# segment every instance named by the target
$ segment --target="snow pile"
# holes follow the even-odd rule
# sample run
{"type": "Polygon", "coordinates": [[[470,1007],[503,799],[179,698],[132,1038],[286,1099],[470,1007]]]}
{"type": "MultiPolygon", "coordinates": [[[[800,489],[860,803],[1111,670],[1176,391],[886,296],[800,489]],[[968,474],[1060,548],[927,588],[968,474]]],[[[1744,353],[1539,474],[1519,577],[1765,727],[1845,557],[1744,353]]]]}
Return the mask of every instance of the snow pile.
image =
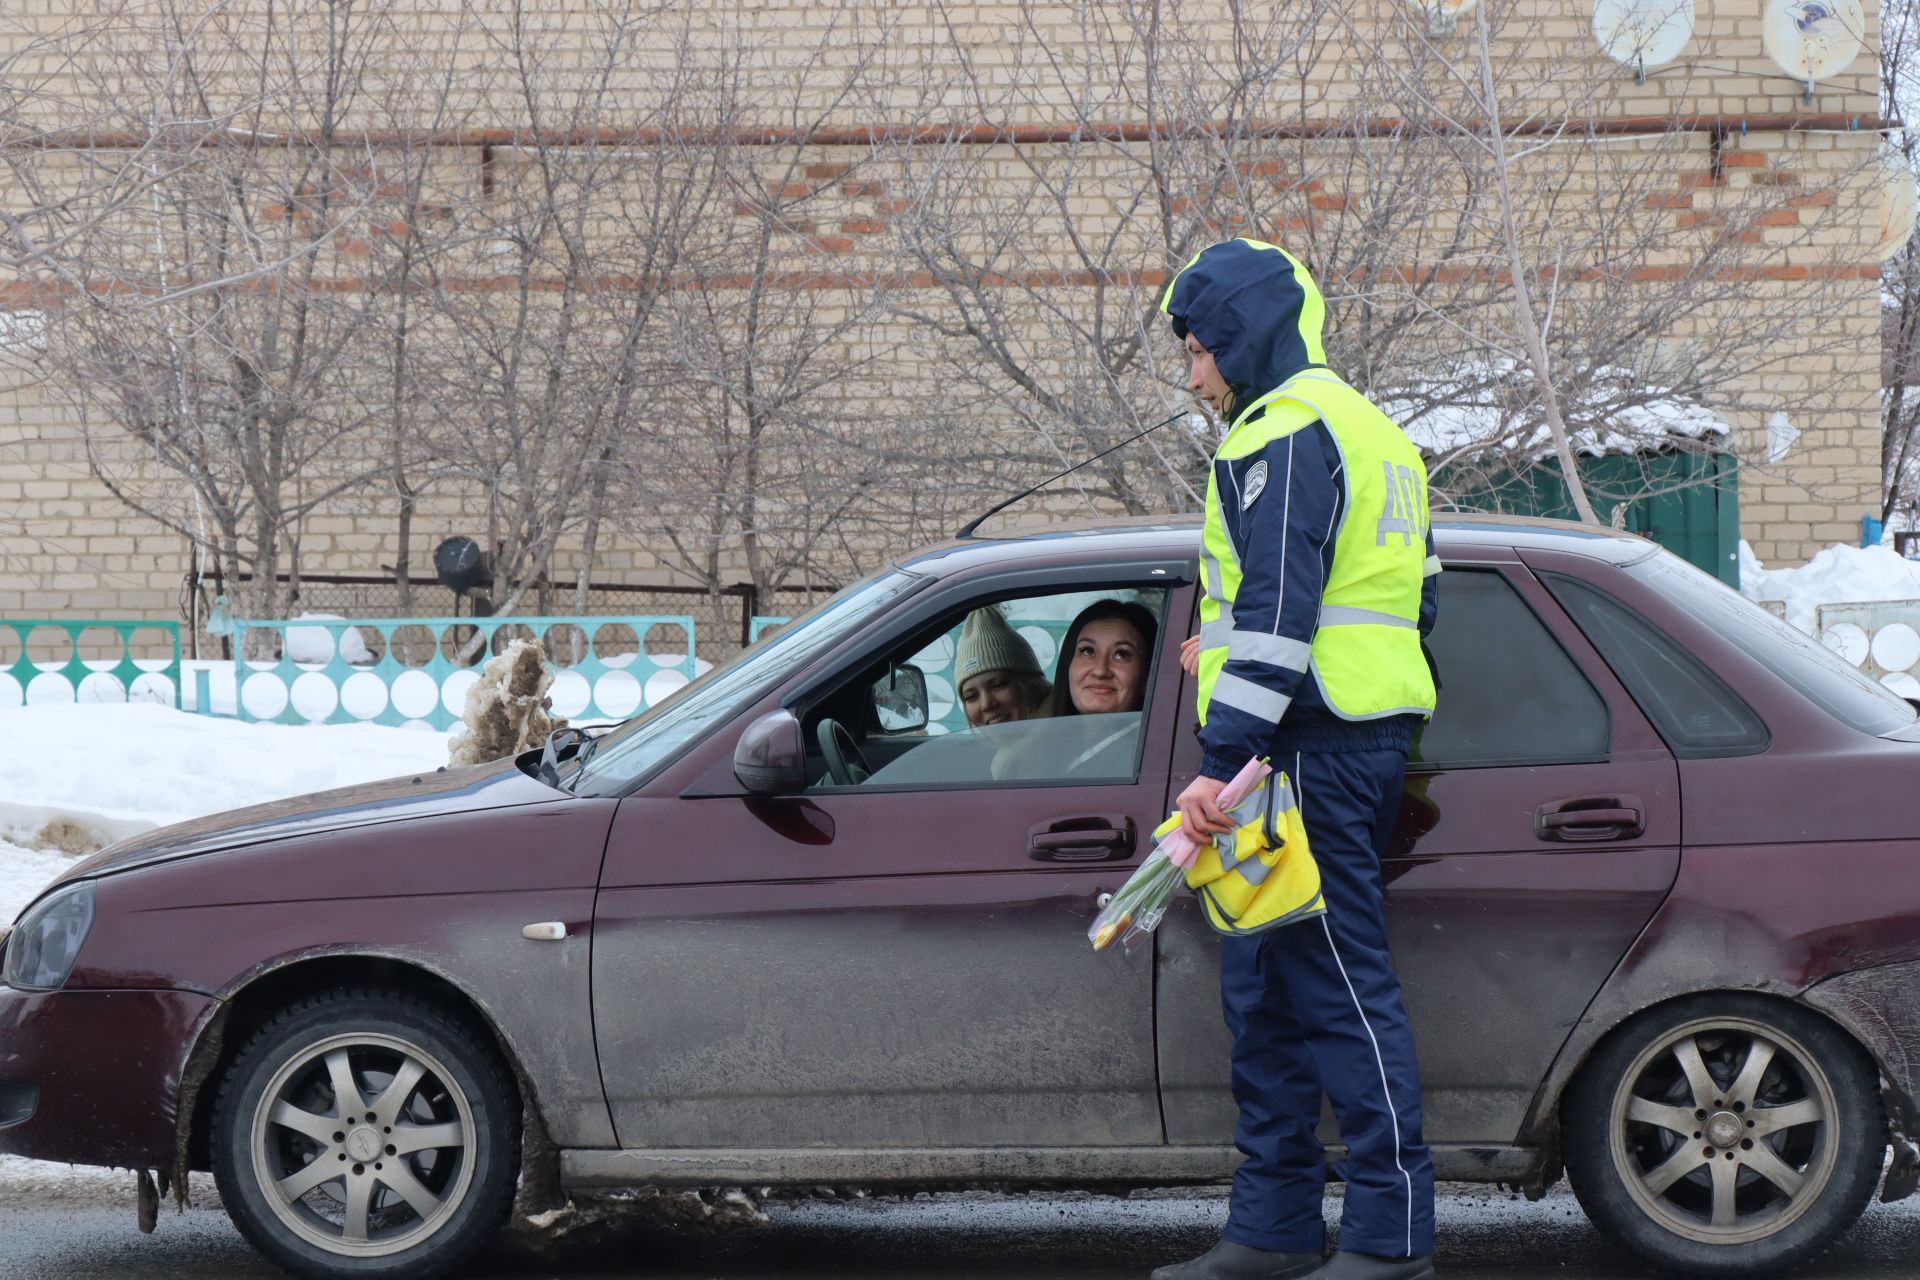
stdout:
{"type": "MultiPolygon", "coordinates": [[[[1416,446],[1429,455],[1499,451],[1544,459],[1551,451],[1551,437],[1540,412],[1531,373],[1507,361],[1494,365],[1466,365],[1446,377],[1413,383],[1379,401],[1384,412],[1398,423],[1416,446]]],[[[1710,409],[1683,396],[1666,392],[1621,369],[1597,370],[1582,402],[1562,403],[1576,452],[1585,455],[1631,454],[1657,449],[1679,441],[1728,436],[1729,425],[1710,409]]]]}
{"type": "MultiPolygon", "coordinates": [[[[285,658],[296,663],[324,664],[332,660],[336,650],[335,636],[329,628],[316,626],[305,627],[289,626],[285,632],[285,658]]],[[[369,666],[375,661],[358,628],[344,627],[339,632],[337,645],[339,656],[350,665],[369,666]]],[[[294,621],[345,621],[340,615],[317,613],[301,613],[294,621]]]]}
{"type": "Polygon", "coordinates": [[[149,703],[16,707],[2,717],[10,747],[0,754],[0,839],[15,845],[37,844],[48,825],[63,820],[90,832],[96,845],[170,823],[265,801],[435,768],[445,762],[446,740],[443,734],[373,725],[297,726],[252,723],[198,716],[149,703]]]}
{"type": "Polygon", "coordinates": [[[26,905],[53,879],[67,870],[77,860],[59,852],[26,848],[0,839],[0,925],[11,924],[26,905]]]}
{"type": "Polygon", "coordinates": [[[1816,631],[1816,609],[1821,604],[1920,600],[1920,562],[1903,559],[1886,547],[1859,548],[1842,544],[1826,547],[1800,567],[1767,570],[1743,539],[1739,546],[1741,591],[1753,601],[1784,601],[1787,622],[1811,634],[1816,631]]]}
{"type": "Polygon", "coordinates": [[[449,764],[456,766],[485,763],[540,746],[555,729],[566,726],[566,719],[553,717],[548,692],[554,683],[541,646],[531,641],[517,639],[485,664],[477,681],[467,689],[461,726],[449,744],[449,764]]]}

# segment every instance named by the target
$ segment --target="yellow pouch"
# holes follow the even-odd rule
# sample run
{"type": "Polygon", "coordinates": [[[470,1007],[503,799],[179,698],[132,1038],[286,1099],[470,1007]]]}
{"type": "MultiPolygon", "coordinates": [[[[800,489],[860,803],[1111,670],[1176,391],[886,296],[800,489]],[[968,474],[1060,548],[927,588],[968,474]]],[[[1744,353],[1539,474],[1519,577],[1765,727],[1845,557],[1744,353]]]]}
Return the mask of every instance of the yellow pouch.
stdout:
{"type": "MultiPolygon", "coordinates": [[[[1186,875],[1187,886],[1199,897],[1210,924],[1219,933],[1241,937],[1322,915],[1326,910],[1318,869],[1311,853],[1295,793],[1285,773],[1274,772],[1230,813],[1239,823],[1235,830],[1202,847],[1186,875]]],[[[1156,836],[1172,829],[1164,824],[1156,836]]]]}

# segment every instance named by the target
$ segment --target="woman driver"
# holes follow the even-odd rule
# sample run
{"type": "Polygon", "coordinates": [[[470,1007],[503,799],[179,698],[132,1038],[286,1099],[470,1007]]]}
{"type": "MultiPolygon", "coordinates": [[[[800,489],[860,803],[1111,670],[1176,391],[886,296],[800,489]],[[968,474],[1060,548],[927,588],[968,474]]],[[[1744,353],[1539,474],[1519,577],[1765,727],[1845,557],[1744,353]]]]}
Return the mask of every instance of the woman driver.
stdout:
{"type": "Polygon", "coordinates": [[[1057,668],[1053,691],[1052,716],[1140,711],[1144,705],[1147,679],[1158,624],[1150,611],[1140,604],[1104,598],[1088,606],[1076,617],[1066,635],[1057,668]]]}
{"type": "Polygon", "coordinates": [[[1045,717],[1051,688],[1030,645],[1011,628],[997,608],[990,606],[972,611],[964,621],[958,645],[955,668],[962,705],[970,727],[1045,717]]]}

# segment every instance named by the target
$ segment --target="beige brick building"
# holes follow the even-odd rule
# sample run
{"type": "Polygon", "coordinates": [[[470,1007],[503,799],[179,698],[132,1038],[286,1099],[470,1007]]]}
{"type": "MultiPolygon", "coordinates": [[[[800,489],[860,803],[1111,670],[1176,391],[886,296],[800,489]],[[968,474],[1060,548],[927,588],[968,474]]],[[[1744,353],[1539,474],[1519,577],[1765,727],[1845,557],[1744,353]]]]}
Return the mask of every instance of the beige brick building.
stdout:
{"type": "MultiPolygon", "coordinates": [[[[798,291],[825,272],[887,277],[887,313],[845,343],[884,343],[888,356],[839,381],[849,404],[967,396],[991,416],[1002,400],[989,378],[969,387],[955,372],[986,361],[941,355],[911,314],[938,312],[954,295],[895,238],[934,198],[1029,217],[1001,286],[1029,298],[1123,288],[1115,314],[1135,312],[1168,273],[1167,239],[1155,235],[1202,199],[1175,182],[1156,222],[1140,210],[1174,118],[1228,159],[1207,172],[1233,192],[1200,230],[1276,237],[1327,265],[1347,363],[1372,360],[1361,310],[1444,286],[1448,300],[1501,289],[1503,257],[1483,236],[1485,113],[1475,116],[1477,13],[1444,31],[1398,0],[1339,6],[1275,3],[1250,6],[1235,23],[1217,6],[1168,10],[1162,55],[1180,75],[1140,62],[1143,4],[1048,3],[935,5],[763,3],[665,8],[640,16],[598,126],[636,147],[671,76],[709,56],[754,89],[738,148],[762,146],[802,118],[817,132],[769,198],[815,199],[815,211],[783,228],[776,261],[798,291]],[[1396,261],[1356,253],[1347,230],[1415,190],[1434,203],[1396,234],[1396,261]],[[1208,68],[1227,80],[1256,54],[1278,60],[1249,99],[1206,99],[1208,68]],[[1420,122],[1394,95],[1414,83],[1453,86],[1424,101],[1420,122]],[[1194,102],[1224,113],[1203,128],[1191,123],[1194,102]],[[1094,266],[1081,253],[1088,236],[1108,238],[1094,266]],[[937,155],[944,177],[915,177],[937,155]]],[[[1853,540],[1879,496],[1879,284],[1874,242],[1877,102],[1873,5],[1860,58],[1807,97],[1762,51],[1763,0],[1705,3],[1680,61],[1639,81],[1598,54],[1584,0],[1499,4],[1490,53],[1509,144],[1529,153],[1510,170],[1528,252],[1553,266],[1540,303],[1597,332],[1630,285],[1652,295],[1688,278],[1695,237],[1720,237],[1717,300],[1672,305],[1669,322],[1640,337],[1712,353],[1728,332],[1777,311],[1777,334],[1717,373],[1717,409],[1743,462],[1741,530],[1766,562],[1796,562],[1826,543],[1853,540]],[[1798,436],[1769,453],[1767,422],[1782,412],[1798,436]],[[1629,206],[1636,221],[1609,232],[1613,211],[1629,206]]],[[[154,461],[151,445],[82,423],[62,370],[31,360],[38,315],[59,291],[42,264],[24,260],[0,292],[0,434],[0,616],[178,616],[195,557],[186,537],[114,495],[109,480],[188,523],[192,496],[154,461]]],[[[510,90],[507,6],[451,3],[390,6],[385,18],[408,40],[382,39],[354,70],[369,87],[345,117],[339,149],[363,162],[402,135],[433,138],[437,187],[463,199],[507,188],[537,126],[510,90]],[[417,78],[422,49],[471,74],[436,99],[417,78]]],[[[163,0],[77,6],[17,0],[0,42],[39,126],[69,133],[26,150],[86,157],[139,154],[128,70],[159,16],[208,8],[163,0]],[[101,21],[77,58],[61,51],[89,16],[101,21]]],[[[368,481],[316,507],[298,526],[299,573],[379,575],[398,559],[393,489],[368,481]]],[[[418,577],[441,538],[487,530],[483,486],[467,473],[438,483],[415,505],[406,552],[418,577]]],[[[555,0],[539,21],[540,73],[558,83],[606,68],[604,21],[555,0]]],[[[629,583],[691,582],[684,560],[637,525],[598,535],[591,577],[629,583]]],[[[1072,327],[1035,304],[1006,310],[1023,327],[1022,358],[1067,382],[1072,327]]],[[[867,555],[951,526],[945,510],[862,530],[867,555]]],[[[345,279],[382,250],[377,227],[331,238],[327,270],[345,279]]],[[[564,585],[580,570],[584,531],[569,525],[553,542],[548,569],[564,585]]],[[[1002,224],[983,214],[954,252],[980,250],[1002,224]]],[[[738,545],[714,552],[728,577],[744,574],[738,545]]],[[[0,191],[5,208],[25,208],[19,185],[0,191]]],[[[349,432],[341,453],[381,447],[349,432]]],[[[1148,384],[1177,405],[1171,374],[1148,384]]],[[[1417,298],[1420,314],[1460,304],[1417,298]]],[[[1394,357],[1418,367],[1431,347],[1394,357]]],[[[245,66],[208,73],[242,82],[245,66]]],[[[831,306],[804,323],[832,326],[831,306]]]]}

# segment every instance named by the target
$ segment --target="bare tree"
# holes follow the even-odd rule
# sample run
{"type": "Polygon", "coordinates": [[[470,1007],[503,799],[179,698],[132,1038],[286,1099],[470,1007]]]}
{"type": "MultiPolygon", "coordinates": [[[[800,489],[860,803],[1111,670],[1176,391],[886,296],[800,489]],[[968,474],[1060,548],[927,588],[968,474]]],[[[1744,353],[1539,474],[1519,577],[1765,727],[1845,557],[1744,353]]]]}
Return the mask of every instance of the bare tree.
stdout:
{"type": "Polygon", "coordinates": [[[268,618],[285,612],[284,566],[297,573],[301,524],[310,513],[359,484],[376,468],[350,445],[366,423],[367,407],[355,387],[368,328],[366,292],[338,286],[355,271],[342,249],[365,213],[369,196],[341,141],[371,58],[394,35],[384,15],[340,6],[210,10],[159,0],[98,41],[85,64],[92,101],[113,105],[141,163],[132,169],[103,163],[59,206],[61,237],[39,241],[44,274],[65,288],[47,315],[40,360],[48,381],[77,412],[95,474],[127,505],[208,552],[224,574],[245,579],[233,589],[239,610],[268,618]]]}
{"type": "MultiPolygon", "coordinates": [[[[436,327],[436,298],[445,286],[449,260],[472,232],[460,217],[478,180],[477,155],[470,149],[443,144],[462,114],[470,87],[454,59],[427,53],[406,60],[403,74],[388,77],[398,88],[381,96],[367,112],[384,144],[373,150],[369,176],[370,203],[364,280],[374,302],[368,368],[360,387],[370,406],[369,439],[384,459],[384,476],[355,493],[362,505],[376,509],[391,504],[394,520],[392,573],[401,615],[412,616],[414,523],[419,504],[437,482],[456,473],[460,434],[451,409],[464,382],[443,331],[436,327]]],[[[469,35],[470,12],[462,8],[454,17],[446,43],[457,48],[469,35]]]]}
{"type": "MultiPolygon", "coordinates": [[[[1508,0],[1490,0],[1470,14],[1471,30],[1438,35],[1420,13],[1382,6],[1345,13],[1346,37],[1391,83],[1384,104],[1421,120],[1435,158],[1420,211],[1428,225],[1452,228],[1452,251],[1437,263],[1401,262],[1402,274],[1447,285],[1421,300],[1411,356],[1372,387],[1419,436],[1423,419],[1445,420],[1436,463],[1474,462],[1474,471],[1531,466],[1543,448],[1554,458],[1581,519],[1599,518],[1581,483],[1576,453],[1609,450],[1714,450],[1764,469],[1773,462],[1758,432],[1724,435],[1725,420],[1817,419],[1852,373],[1841,364],[1857,340],[1824,320],[1859,289],[1847,192],[1858,186],[1863,165],[1772,164],[1718,125],[1671,113],[1663,119],[1622,121],[1616,93],[1628,76],[1584,41],[1555,46],[1536,14],[1508,0]],[[1522,50],[1548,50],[1547,65],[1515,59],[1522,50]]],[[[1375,275],[1376,298],[1398,290],[1375,275]]]]}
{"type": "Polygon", "coordinates": [[[493,98],[510,100],[523,125],[508,144],[488,149],[478,190],[460,213],[460,245],[435,289],[437,321],[464,384],[449,390],[467,435],[446,455],[469,485],[484,496],[485,540],[493,550],[497,613],[520,612],[531,593],[546,610],[555,554],[565,537],[584,536],[575,603],[584,592],[604,518],[610,468],[646,429],[662,331],[657,306],[677,273],[691,233],[708,219],[715,185],[711,138],[725,132],[728,77],[692,55],[688,11],[625,1],[595,8],[591,27],[558,40],[521,2],[482,30],[502,73],[493,98]],[[622,72],[640,56],[642,43],[666,35],[681,54],[660,66],[654,92],[637,98],[623,91],[622,72]]]}
{"type": "MultiPolygon", "coordinates": [[[[897,298],[896,311],[924,328],[944,398],[1003,428],[980,455],[975,499],[982,503],[1053,467],[1079,461],[1142,431],[1185,400],[1157,304],[1167,277],[1202,245],[1236,231],[1253,231],[1248,186],[1274,187],[1283,167],[1262,152],[1261,117],[1298,78],[1299,61],[1312,44],[1320,5],[1282,7],[1258,16],[1246,6],[1230,5],[1222,21],[1190,4],[1086,2],[1073,5],[1066,26],[1052,22],[1058,7],[1024,3],[1010,32],[1012,54],[983,69],[966,34],[951,26],[942,51],[951,75],[927,82],[929,100],[963,97],[971,111],[945,138],[907,137],[894,143],[896,251],[920,287],[897,298]],[[1029,186],[1026,199],[1000,199],[1008,166],[1029,186]]],[[[1106,456],[1074,479],[1082,498],[1142,512],[1197,504],[1197,481],[1216,437],[1191,425],[1106,456]]]]}
{"type": "MultiPolygon", "coordinates": [[[[821,147],[837,119],[870,109],[870,96],[895,73],[883,60],[897,15],[841,2],[819,8],[820,30],[805,53],[778,55],[784,66],[770,84],[743,83],[735,114],[740,123],[715,154],[731,213],[713,226],[667,300],[671,331],[660,437],[630,459],[622,524],[650,544],[671,547],[671,566],[716,593],[738,573],[765,599],[786,586],[839,579],[874,549],[849,533],[881,487],[910,487],[939,468],[925,456],[912,462],[899,440],[904,404],[889,388],[894,342],[882,323],[889,294],[885,259],[874,251],[882,183],[872,146],[821,147]]],[[[743,47],[738,62],[763,68],[776,56],[772,49],[743,47]]]]}

